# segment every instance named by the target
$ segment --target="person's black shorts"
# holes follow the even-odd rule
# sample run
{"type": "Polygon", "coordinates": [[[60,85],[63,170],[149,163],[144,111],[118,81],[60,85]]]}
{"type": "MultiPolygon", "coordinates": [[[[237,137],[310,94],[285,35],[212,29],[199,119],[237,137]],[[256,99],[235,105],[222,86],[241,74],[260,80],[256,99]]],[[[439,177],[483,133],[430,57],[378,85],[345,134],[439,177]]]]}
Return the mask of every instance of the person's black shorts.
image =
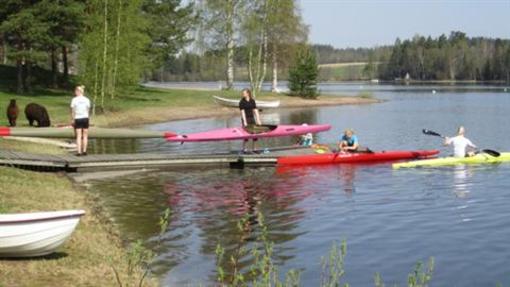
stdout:
{"type": "Polygon", "coordinates": [[[74,126],[75,129],[88,129],[89,127],[89,119],[87,118],[84,118],[80,119],[75,119],[74,126]]]}

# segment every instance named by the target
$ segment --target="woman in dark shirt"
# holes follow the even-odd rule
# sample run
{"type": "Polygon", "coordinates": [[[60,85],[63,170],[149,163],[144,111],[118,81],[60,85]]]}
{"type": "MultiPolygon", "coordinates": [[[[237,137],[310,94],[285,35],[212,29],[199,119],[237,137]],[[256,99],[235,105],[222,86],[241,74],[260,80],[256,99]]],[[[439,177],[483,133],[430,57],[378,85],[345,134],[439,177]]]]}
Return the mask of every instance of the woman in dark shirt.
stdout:
{"type": "MultiPolygon", "coordinates": [[[[261,126],[260,116],[257,108],[256,103],[252,96],[251,90],[246,88],[242,90],[242,98],[239,103],[239,107],[241,114],[241,118],[243,127],[249,131],[253,129],[257,125],[261,126]]],[[[245,147],[247,140],[243,141],[243,151],[247,151],[245,147]]],[[[253,150],[255,147],[255,139],[253,142],[253,150]]]]}

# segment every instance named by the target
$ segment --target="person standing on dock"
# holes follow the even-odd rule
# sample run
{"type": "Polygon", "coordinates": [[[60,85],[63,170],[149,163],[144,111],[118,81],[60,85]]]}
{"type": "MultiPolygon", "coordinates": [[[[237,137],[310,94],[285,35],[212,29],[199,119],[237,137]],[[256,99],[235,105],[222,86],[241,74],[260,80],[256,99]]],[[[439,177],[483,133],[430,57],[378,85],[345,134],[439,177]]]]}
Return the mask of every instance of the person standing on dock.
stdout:
{"type": "MultiPolygon", "coordinates": [[[[254,129],[256,125],[261,125],[260,117],[259,112],[257,108],[255,100],[253,98],[252,93],[250,89],[246,88],[242,90],[242,97],[239,103],[239,107],[241,114],[242,125],[245,129],[249,131],[254,129]]],[[[243,140],[243,152],[246,151],[246,142],[249,140],[243,140]]],[[[253,151],[255,148],[255,140],[253,140],[253,144],[252,149],[253,151]]]]}
{"type": "Polygon", "coordinates": [[[84,96],[84,92],[85,86],[79,84],[75,89],[75,97],[73,98],[70,106],[71,110],[72,124],[75,130],[77,149],[77,156],[83,156],[87,155],[88,135],[89,121],[89,117],[91,105],[90,100],[84,96]]]}
{"type": "Polygon", "coordinates": [[[478,148],[471,141],[464,136],[465,132],[465,128],[463,126],[459,126],[457,133],[457,136],[451,138],[447,137],[445,137],[444,145],[452,145],[453,147],[454,153],[454,157],[469,157],[475,155],[474,151],[468,151],[467,153],[467,147],[474,149],[478,148]]]}

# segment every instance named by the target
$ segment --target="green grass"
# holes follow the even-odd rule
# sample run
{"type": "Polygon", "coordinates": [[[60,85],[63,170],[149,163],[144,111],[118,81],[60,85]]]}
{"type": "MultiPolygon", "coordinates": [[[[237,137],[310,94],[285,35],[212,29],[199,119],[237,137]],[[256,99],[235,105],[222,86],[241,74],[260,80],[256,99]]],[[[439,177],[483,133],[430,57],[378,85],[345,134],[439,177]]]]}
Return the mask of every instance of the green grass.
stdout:
{"type": "MultiPolygon", "coordinates": [[[[105,112],[98,112],[95,119],[97,125],[110,125],[109,122],[117,122],[113,117],[129,117],[131,113],[139,113],[144,109],[159,109],[163,108],[167,109],[201,107],[202,108],[217,108],[216,104],[212,101],[211,95],[222,95],[231,98],[239,98],[239,91],[217,91],[158,89],[152,88],[139,87],[125,91],[121,96],[114,99],[105,98],[105,112]]],[[[46,107],[53,125],[58,124],[68,124],[70,121],[70,116],[69,105],[72,99],[72,91],[45,89],[40,89],[35,91],[33,95],[20,95],[4,90],[0,90],[0,107],[7,107],[11,99],[16,99],[20,112],[17,122],[18,126],[26,126],[28,123],[23,112],[24,108],[28,103],[35,102],[46,107]]],[[[8,125],[5,111],[0,114],[0,125],[8,125]]],[[[277,94],[265,93],[259,98],[264,99],[277,97],[277,94]]],[[[157,121],[157,119],[151,119],[150,122],[157,121]]],[[[146,117],[151,118],[150,113],[146,117]]]]}
{"type": "Polygon", "coordinates": [[[348,66],[326,67],[321,67],[319,71],[319,80],[324,81],[345,81],[360,80],[364,80],[368,79],[363,75],[364,66],[355,65],[357,66],[348,66]]]}

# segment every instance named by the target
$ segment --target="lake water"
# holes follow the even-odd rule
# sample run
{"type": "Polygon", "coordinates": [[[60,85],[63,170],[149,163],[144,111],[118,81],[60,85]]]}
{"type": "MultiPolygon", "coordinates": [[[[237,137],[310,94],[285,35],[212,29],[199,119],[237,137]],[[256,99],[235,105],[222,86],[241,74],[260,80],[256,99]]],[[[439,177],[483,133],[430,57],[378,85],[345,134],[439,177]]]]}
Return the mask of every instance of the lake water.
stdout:
{"type": "MultiPolygon", "coordinates": [[[[124,236],[131,240],[142,239],[158,253],[153,269],[165,286],[212,284],[215,278],[215,249],[218,243],[225,247],[228,257],[241,247],[250,248],[260,231],[256,223],[256,213],[264,216],[274,248],[275,261],[283,272],[291,268],[300,269],[302,286],[319,286],[321,256],[327,256],[333,242],[345,239],[347,243],[344,281],[354,286],[373,286],[374,274],[379,271],[387,286],[404,285],[416,262],[436,258],[431,286],[510,286],[510,164],[392,170],[390,163],[374,165],[339,165],[292,168],[264,168],[237,170],[209,168],[152,171],[123,177],[91,182],[90,191],[98,194],[124,236]],[[168,206],[172,211],[169,227],[158,241],[158,218],[168,206]],[[241,232],[237,227],[238,219],[249,218],[241,232]]],[[[267,113],[266,121],[289,123],[331,123],[332,130],[318,135],[316,140],[326,143],[335,142],[342,130],[348,127],[354,128],[363,144],[374,150],[389,149],[421,149],[440,148],[444,156],[451,152],[442,146],[439,138],[422,135],[420,130],[425,128],[452,135],[459,124],[466,126],[468,136],[477,146],[503,151],[510,151],[510,94],[501,87],[461,87],[421,86],[417,87],[371,86],[355,85],[323,85],[322,92],[356,93],[360,90],[371,90],[376,97],[387,101],[380,104],[285,110],[267,113]]],[[[204,143],[177,145],[158,140],[98,141],[92,145],[96,152],[198,152],[235,150],[240,148],[240,143],[204,143]]],[[[237,125],[240,119],[223,118],[179,121],[146,126],[150,129],[189,132],[237,125]]],[[[265,141],[265,145],[292,144],[293,138],[265,141]]],[[[247,254],[240,259],[242,267],[250,263],[253,258],[247,254]]]]}

